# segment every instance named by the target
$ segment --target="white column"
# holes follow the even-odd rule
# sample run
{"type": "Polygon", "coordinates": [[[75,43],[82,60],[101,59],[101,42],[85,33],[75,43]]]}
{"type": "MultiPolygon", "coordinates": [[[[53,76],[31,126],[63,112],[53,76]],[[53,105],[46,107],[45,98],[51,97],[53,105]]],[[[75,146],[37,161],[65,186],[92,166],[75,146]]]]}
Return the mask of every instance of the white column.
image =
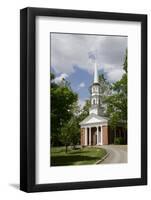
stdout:
{"type": "Polygon", "coordinates": [[[99,145],[99,127],[97,125],[97,145],[99,145]]]}
{"type": "Polygon", "coordinates": [[[91,145],[91,127],[89,127],[89,145],[91,145]]]}
{"type": "Polygon", "coordinates": [[[87,126],[85,129],[85,146],[87,146],[87,126]]]}

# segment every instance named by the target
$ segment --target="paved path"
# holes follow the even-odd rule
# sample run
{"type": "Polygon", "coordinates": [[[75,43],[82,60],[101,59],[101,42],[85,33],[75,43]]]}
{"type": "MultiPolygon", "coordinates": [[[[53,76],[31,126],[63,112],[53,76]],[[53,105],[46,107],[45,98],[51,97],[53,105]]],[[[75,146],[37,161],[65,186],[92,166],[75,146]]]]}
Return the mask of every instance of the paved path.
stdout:
{"type": "Polygon", "coordinates": [[[107,158],[99,164],[115,163],[127,163],[127,145],[102,145],[104,146],[100,146],[105,149],[106,149],[109,154],[107,158]]]}

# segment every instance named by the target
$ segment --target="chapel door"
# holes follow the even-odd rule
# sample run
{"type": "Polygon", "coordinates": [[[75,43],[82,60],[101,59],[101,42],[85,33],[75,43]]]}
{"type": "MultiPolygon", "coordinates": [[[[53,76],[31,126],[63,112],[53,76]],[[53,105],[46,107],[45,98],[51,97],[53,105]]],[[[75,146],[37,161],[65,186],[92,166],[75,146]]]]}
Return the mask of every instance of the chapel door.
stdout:
{"type": "Polygon", "coordinates": [[[97,132],[93,133],[93,145],[96,145],[97,143],[97,137],[96,133],[97,132]]]}

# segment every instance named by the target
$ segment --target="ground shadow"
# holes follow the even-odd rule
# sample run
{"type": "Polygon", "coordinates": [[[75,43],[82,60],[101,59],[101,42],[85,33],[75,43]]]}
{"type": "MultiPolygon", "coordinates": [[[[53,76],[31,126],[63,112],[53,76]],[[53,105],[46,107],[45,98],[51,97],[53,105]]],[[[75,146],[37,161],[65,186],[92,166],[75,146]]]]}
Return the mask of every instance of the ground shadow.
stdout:
{"type": "Polygon", "coordinates": [[[69,156],[71,154],[75,154],[80,153],[81,154],[90,153],[90,151],[85,151],[75,150],[77,151],[73,151],[69,152],[69,156]]]}
{"type": "Polygon", "coordinates": [[[20,185],[19,184],[11,183],[9,185],[14,188],[18,190],[20,189],[20,185]]]}
{"type": "Polygon", "coordinates": [[[98,160],[98,157],[87,156],[83,156],[79,155],[69,154],[70,155],[61,156],[57,156],[53,157],[52,155],[51,160],[51,166],[59,166],[74,165],[75,163],[76,162],[85,161],[85,163],[82,164],[89,164],[86,162],[90,161],[92,161],[92,163],[96,163],[94,162],[98,160]]]}

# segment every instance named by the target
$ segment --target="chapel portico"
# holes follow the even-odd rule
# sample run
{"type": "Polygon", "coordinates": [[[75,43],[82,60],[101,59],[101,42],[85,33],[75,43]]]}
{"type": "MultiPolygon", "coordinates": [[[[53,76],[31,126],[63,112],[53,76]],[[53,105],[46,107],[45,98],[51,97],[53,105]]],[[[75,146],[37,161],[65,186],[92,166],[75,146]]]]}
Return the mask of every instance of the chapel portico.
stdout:
{"type": "Polygon", "coordinates": [[[84,127],[84,136],[85,140],[84,143],[85,141],[85,146],[90,145],[88,146],[95,145],[102,145],[102,137],[101,133],[102,135],[101,129],[102,127],[98,125],[99,126],[93,127],[94,126],[86,127],[88,126],[84,127]]]}
{"type": "Polygon", "coordinates": [[[108,123],[107,125],[108,120],[107,119],[100,116],[95,115],[97,114],[92,113],[84,120],[80,123],[81,127],[81,142],[82,146],[100,145],[107,144],[108,144],[108,137],[107,133],[108,129],[108,123]]]}

